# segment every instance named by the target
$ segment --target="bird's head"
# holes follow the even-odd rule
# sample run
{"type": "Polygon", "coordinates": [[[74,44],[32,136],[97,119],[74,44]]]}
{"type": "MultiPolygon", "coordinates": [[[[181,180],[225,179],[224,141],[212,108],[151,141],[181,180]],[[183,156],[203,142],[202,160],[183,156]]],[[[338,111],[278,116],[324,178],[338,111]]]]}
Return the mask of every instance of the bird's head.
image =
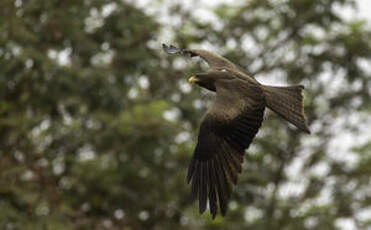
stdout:
{"type": "Polygon", "coordinates": [[[216,91],[215,83],[218,81],[223,80],[229,80],[233,79],[233,76],[229,73],[220,71],[216,71],[214,72],[210,72],[197,74],[193,76],[191,76],[188,80],[188,82],[199,85],[199,86],[207,89],[212,91],[216,91]]]}

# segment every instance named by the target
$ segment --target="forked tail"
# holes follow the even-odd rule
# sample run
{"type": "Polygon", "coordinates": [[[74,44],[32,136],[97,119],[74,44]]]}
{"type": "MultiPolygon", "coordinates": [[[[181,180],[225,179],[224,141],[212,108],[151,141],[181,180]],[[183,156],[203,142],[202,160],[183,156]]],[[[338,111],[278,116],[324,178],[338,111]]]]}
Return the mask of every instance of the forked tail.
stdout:
{"type": "Polygon", "coordinates": [[[302,92],[305,86],[300,85],[284,87],[267,86],[263,86],[266,103],[268,108],[269,108],[278,114],[283,118],[297,127],[301,130],[307,133],[310,133],[310,131],[305,118],[304,112],[303,97],[302,92]]]}

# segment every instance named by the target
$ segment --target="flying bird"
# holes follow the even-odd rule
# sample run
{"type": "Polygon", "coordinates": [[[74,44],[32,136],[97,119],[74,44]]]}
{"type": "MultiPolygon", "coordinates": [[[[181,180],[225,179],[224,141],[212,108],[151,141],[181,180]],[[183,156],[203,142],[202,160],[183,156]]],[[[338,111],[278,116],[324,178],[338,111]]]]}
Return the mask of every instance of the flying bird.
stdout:
{"type": "Polygon", "coordinates": [[[227,59],[221,56],[205,50],[195,49],[180,49],[172,45],[168,46],[163,43],[163,50],[169,54],[181,54],[193,57],[198,56],[207,62],[210,68],[209,72],[196,74],[187,80],[191,82],[216,93],[216,98],[213,104],[207,111],[200,126],[197,143],[188,169],[187,182],[191,184],[191,199],[199,201],[199,210],[201,214],[205,211],[208,201],[211,214],[214,220],[219,208],[222,215],[226,215],[228,201],[231,195],[233,186],[237,184],[237,177],[241,172],[244,154],[261,126],[265,108],[267,107],[305,133],[310,133],[304,114],[303,97],[302,92],[305,86],[299,85],[283,87],[271,86],[261,84],[254,78],[248,75],[244,70],[227,59]]]}

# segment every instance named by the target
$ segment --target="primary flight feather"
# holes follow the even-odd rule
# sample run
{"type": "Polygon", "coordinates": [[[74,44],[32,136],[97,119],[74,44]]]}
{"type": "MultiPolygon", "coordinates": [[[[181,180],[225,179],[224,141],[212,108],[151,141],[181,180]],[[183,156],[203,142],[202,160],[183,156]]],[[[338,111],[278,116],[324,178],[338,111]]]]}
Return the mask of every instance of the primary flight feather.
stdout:
{"type": "Polygon", "coordinates": [[[195,50],[179,49],[175,46],[163,44],[163,50],[169,54],[182,54],[192,56],[199,56],[207,62],[210,68],[209,72],[197,74],[189,78],[190,82],[217,93],[214,104],[208,109],[199,129],[198,140],[188,169],[187,182],[191,184],[191,198],[199,201],[199,212],[204,213],[208,201],[211,214],[214,220],[219,208],[222,215],[226,215],[228,202],[233,186],[237,184],[238,175],[241,171],[245,151],[249,146],[259,129],[263,120],[264,111],[267,107],[306,133],[310,133],[304,114],[302,90],[305,89],[302,85],[279,87],[263,85],[247,74],[244,70],[227,59],[223,57],[205,50],[195,50]]]}

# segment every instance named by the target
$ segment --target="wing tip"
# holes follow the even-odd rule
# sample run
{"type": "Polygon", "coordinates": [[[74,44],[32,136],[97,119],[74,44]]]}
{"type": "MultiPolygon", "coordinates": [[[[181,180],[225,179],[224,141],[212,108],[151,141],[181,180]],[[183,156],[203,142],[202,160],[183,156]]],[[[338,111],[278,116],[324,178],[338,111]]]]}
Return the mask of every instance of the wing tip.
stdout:
{"type": "Polygon", "coordinates": [[[206,207],[201,206],[201,204],[199,204],[199,213],[202,214],[205,212],[206,208],[206,207]]]}
{"type": "Polygon", "coordinates": [[[311,134],[311,132],[308,126],[304,127],[306,128],[302,128],[302,132],[303,131],[307,134],[311,134]]]}
{"type": "Polygon", "coordinates": [[[162,44],[163,51],[167,53],[168,54],[176,54],[183,53],[183,50],[180,49],[175,46],[170,44],[171,45],[165,45],[167,44],[163,43],[162,44]]]}

